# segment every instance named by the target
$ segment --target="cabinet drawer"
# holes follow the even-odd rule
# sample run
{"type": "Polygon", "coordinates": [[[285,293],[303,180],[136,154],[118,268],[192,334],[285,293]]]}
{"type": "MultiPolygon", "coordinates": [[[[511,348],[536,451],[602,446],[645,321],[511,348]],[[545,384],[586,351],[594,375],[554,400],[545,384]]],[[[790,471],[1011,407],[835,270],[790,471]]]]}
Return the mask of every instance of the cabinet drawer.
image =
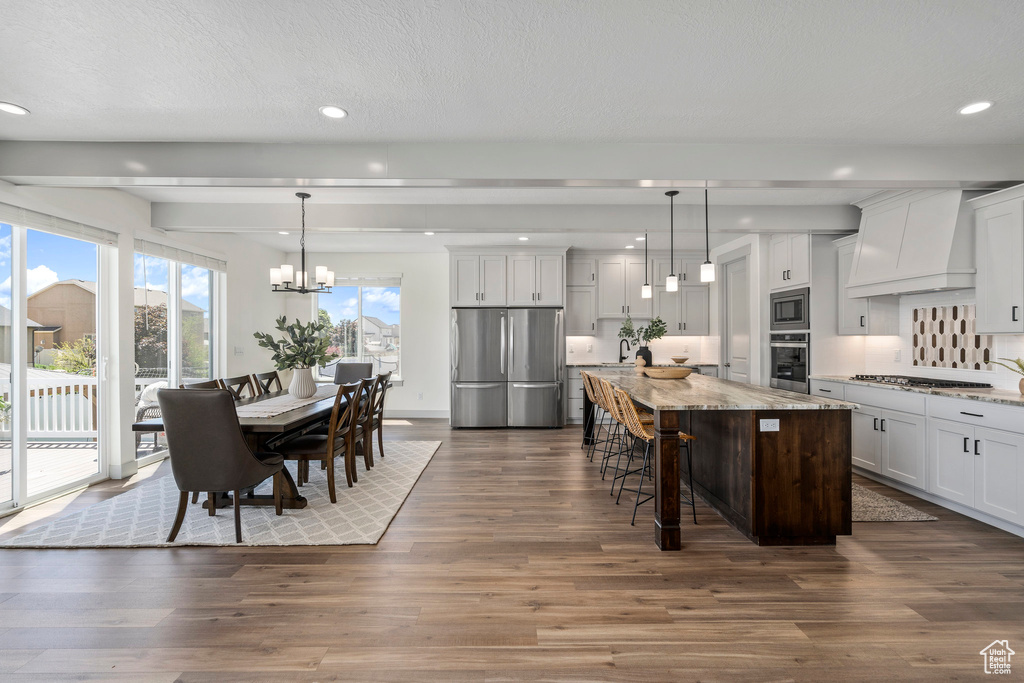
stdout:
{"type": "Polygon", "coordinates": [[[819,395],[827,398],[831,398],[839,400],[845,400],[845,393],[846,385],[838,382],[833,382],[821,380],[816,380],[812,379],[810,385],[810,393],[813,395],[819,395]]]}
{"type": "Polygon", "coordinates": [[[567,377],[570,381],[574,379],[581,381],[581,375],[580,373],[583,368],[576,366],[567,367],[567,377]]]}
{"type": "Polygon", "coordinates": [[[922,416],[925,414],[925,403],[926,395],[897,389],[879,388],[868,387],[859,385],[846,385],[845,390],[845,400],[864,405],[899,411],[922,416]]]}
{"type": "Polygon", "coordinates": [[[568,380],[568,397],[571,399],[577,398],[582,400],[584,393],[583,378],[572,378],[571,376],[568,380]]]}
{"type": "Polygon", "coordinates": [[[582,422],[584,415],[584,401],[571,396],[568,401],[567,420],[574,422],[582,422]]]}
{"type": "Polygon", "coordinates": [[[1024,408],[1018,408],[981,401],[950,398],[938,396],[928,396],[929,417],[948,420],[962,423],[1019,433],[1024,433],[1024,408]]]}

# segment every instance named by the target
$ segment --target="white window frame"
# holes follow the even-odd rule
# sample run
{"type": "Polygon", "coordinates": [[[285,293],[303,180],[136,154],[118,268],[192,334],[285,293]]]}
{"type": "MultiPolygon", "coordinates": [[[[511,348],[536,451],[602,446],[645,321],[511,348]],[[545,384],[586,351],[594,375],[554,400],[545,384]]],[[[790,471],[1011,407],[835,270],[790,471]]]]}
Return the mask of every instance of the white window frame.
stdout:
{"type": "MultiPolygon", "coordinates": [[[[363,318],[362,307],[362,289],[367,288],[398,288],[400,301],[399,308],[399,324],[400,330],[404,330],[403,318],[405,311],[404,297],[402,283],[402,274],[369,275],[357,275],[349,277],[337,277],[335,283],[335,289],[342,287],[358,287],[357,306],[357,333],[359,338],[357,343],[358,359],[354,362],[365,362],[363,354],[364,348],[364,332],[361,322],[363,318]]],[[[404,370],[402,346],[400,342],[398,349],[398,374],[392,378],[392,384],[401,386],[403,380],[401,374],[404,370]]],[[[319,294],[314,294],[311,298],[311,320],[317,320],[319,313],[319,294]]],[[[326,380],[333,380],[333,376],[322,374],[322,367],[317,367],[317,379],[326,380]]]]}

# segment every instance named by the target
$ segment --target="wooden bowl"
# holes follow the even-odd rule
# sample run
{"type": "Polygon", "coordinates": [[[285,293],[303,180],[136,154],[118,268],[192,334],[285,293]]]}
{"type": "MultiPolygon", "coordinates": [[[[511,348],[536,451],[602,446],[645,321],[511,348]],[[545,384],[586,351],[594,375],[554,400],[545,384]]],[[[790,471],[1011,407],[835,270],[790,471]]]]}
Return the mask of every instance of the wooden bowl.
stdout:
{"type": "Polygon", "coordinates": [[[676,363],[678,364],[682,364],[686,362],[687,361],[689,357],[677,356],[671,356],[671,360],[676,363]]]}
{"type": "Polygon", "coordinates": [[[644,368],[644,372],[648,377],[656,379],[684,379],[692,373],[692,368],[678,367],[651,367],[644,368]]]}

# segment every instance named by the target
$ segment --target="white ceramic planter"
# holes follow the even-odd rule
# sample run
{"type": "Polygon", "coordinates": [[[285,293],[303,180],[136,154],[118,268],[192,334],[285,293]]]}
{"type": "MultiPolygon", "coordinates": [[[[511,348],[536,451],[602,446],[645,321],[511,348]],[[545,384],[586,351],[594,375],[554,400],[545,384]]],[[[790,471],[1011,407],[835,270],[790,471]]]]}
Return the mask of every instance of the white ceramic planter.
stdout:
{"type": "Polygon", "coordinates": [[[316,393],[316,385],[313,378],[311,368],[294,368],[292,378],[288,390],[289,394],[297,398],[303,399],[311,397],[316,393]]]}

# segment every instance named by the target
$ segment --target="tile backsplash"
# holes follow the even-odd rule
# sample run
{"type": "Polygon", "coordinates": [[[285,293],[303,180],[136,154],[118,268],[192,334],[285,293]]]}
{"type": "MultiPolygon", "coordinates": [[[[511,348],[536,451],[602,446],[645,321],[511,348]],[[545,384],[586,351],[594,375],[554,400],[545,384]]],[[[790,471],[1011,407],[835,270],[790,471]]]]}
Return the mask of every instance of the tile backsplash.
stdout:
{"type": "MultiPolygon", "coordinates": [[[[586,336],[566,336],[567,351],[566,359],[569,363],[604,362],[617,362],[619,354],[619,341],[617,334],[622,322],[621,320],[602,319],[597,321],[595,334],[586,336]]],[[[671,356],[676,355],[688,356],[691,362],[717,362],[718,358],[717,343],[713,344],[711,337],[681,336],[668,336],[650,343],[654,363],[671,363],[671,356]]],[[[636,348],[632,346],[627,355],[631,359],[635,358],[636,348]]]]}
{"type": "Polygon", "coordinates": [[[994,345],[993,335],[980,335],[976,333],[976,307],[972,304],[943,306],[935,305],[912,309],[912,327],[913,365],[919,366],[981,370],[991,370],[991,352],[994,345]]]}

